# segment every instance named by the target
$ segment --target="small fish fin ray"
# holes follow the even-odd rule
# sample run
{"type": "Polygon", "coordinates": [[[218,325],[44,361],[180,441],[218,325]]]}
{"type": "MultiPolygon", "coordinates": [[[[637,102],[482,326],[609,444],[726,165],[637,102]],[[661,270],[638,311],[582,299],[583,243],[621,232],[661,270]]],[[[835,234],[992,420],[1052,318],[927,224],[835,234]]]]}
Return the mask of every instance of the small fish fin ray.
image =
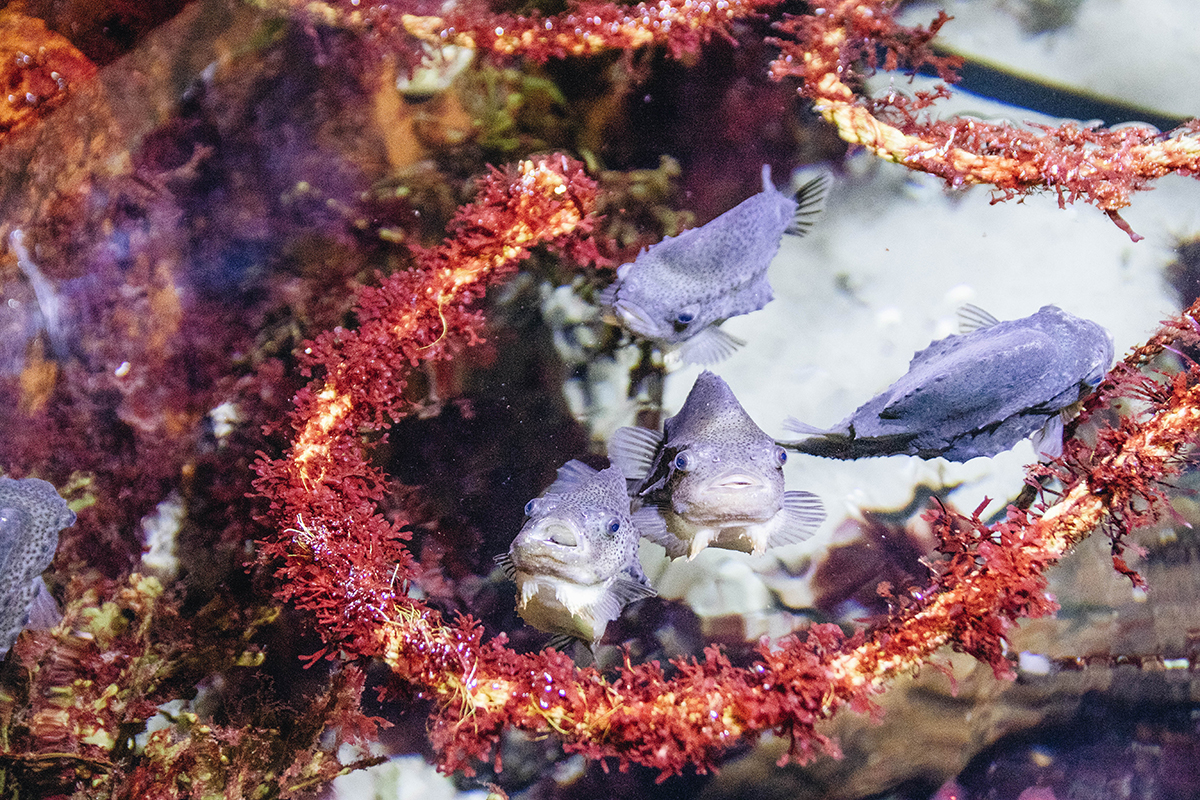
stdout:
{"type": "Polygon", "coordinates": [[[1049,462],[1061,457],[1063,451],[1064,419],[1063,413],[1056,413],[1050,417],[1042,428],[1032,434],[1030,438],[1040,461],[1049,462]]]}
{"type": "Polygon", "coordinates": [[[647,476],[663,441],[662,433],[639,427],[623,427],[615,431],[608,444],[608,456],[612,464],[620,469],[627,479],[640,481],[647,476]]]}
{"type": "Polygon", "coordinates": [[[611,583],[609,596],[619,605],[617,612],[617,616],[625,606],[635,601],[651,597],[657,596],[656,590],[647,583],[643,583],[631,577],[619,576],[611,583]]]}
{"type": "Polygon", "coordinates": [[[602,307],[614,307],[617,301],[617,294],[621,285],[621,281],[617,279],[600,291],[596,297],[598,304],[602,307]]]}
{"type": "Polygon", "coordinates": [[[570,634],[564,633],[556,633],[548,641],[546,646],[552,649],[565,652],[569,651],[577,643],[588,645],[587,641],[570,634]]]}
{"type": "Polygon", "coordinates": [[[683,363],[707,366],[721,361],[746,344],[746,342],[724,331],[715,324],[707,327],[694,336],[686,340],[680,347],[678,351],[683,363]]]}
{"type": "Polygon", "coordinates": [[[800,185],[794,196],[797,208],[785,232],[797,236],[803,236],[807,234],[823,212],[832,184],[832,175],[825,168],[804,169],[800,173],[800,185]]]}
{"type": "Polygon", "coordinates": [[[670,532],[663,517],[657,506],[653,505],[647,505],[634,512],[632,516],[637,527],[643,538],[664,548],[670,558],[674,559],[687,554],[687,543],[670,532]]]}
{"type": "Polygon", "coordinates": [[[506,552],[496,555],[493,560],[501,569],[507,579],[511,580],[515,579],[516,570],[511,558],[511,554],[506,552]]]}
{"type": "Polygon", "coordinates": [[[39,576],[36,580],[36,592],[26,616],[24,626],[36,630],[47,630],[55,626],[62,621],[63,616],[56,601],[50,592],[43,578],[39,576]]]}
{"type": "Polygon", "coordinates": [[[784,493],[781,524],[770,535],[767,542],[767,549],[802,542],[811,537],[825,520],[826,512],[822,502],[816,495],[805,491],[790,491],[784,493]]]}
{"type": "Polygon", "coordinates": [[[988,328],[997,325],[1000,321],[990,313],[976,305],[968,303],[960,307],[957,312],[957,316],[959,323],[959,333],[964,335],[979,330],[988,328]]]}
{"type": "Polygon", "coordinates": [[[875,437],[856,437],[849,433],[834,432],[824,436],[812,436],[808,438],[794,441],[778,441],[779,445],[793,451],[826,458],[846,460],[903,454],[913,454],[911,449],[913,441],[918,438],[918,433],[901,433],[875,437]]]}
{"type": "Polygon", "coordinates": [[[572,459],[557,469],[557,478],[543,492],[543,497],[563,494],[577,489],[597,474],[597,470],[576,459],[572,459]]]}
{"type": "Polygon", "coordinates": [[[784,420],[783,427],[786,431],[804,436],[820,436],[844,434],[843,432],[832,429],[822,429],[805,423],[794,417],[789,417],[784,420]]]}

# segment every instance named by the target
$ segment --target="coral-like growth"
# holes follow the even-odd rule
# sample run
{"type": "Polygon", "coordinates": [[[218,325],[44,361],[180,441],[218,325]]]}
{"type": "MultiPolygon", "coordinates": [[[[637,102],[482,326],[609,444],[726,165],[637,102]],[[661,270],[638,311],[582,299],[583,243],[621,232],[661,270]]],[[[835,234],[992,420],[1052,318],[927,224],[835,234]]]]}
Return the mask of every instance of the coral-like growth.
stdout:
{"type": "Polygon", "coordinates": [[[879,66],[878,48],[885,52],[883,68],[934,66],[945,81],[953,79],[956,59],[934,56],[929,43],[949,17],[942,11],[929,28],[905,27],[895,21],[893,0],[840,0],[825,6],[821,14],[790,17],[776,24],[781,55],[771,66],[774,77],[797,76],[805,81],[800,91],[847,142],[864,146],[882,158],[943,177],[949,185],[987,184],[996,188],[1004,200],[1042,188],[1057,193],[1060,205],[1082,199],[1097,206],[1135,240],[1139,239],[1119,215],[1134,192],[1147,188],[1150,182],[1169,173],[1195,174],[1200,165],[1200,122],[1191,121],[1165,134],[1147,126],[1108,130],[1067,123],[1057,127],[1021,127],[960,118],[942,121],[921,118],[919,112],[944,94],[944,90],[911,98],[893,92],[878,101],[861,97],[852,88],[864,70],[879,66]]]}
{"type": "MultiPolygon", "coordinates": [[[[284,460],[260,461],[258,488],[272,500],[275,519],[289,528],[283,537],[263,543],[263,557],[276,559],[281,597],[315,613],[327,654],[379,657],[420,695],[437,701],[432,737],[444,768],[471,770],[473,761],[491,755],[505,727],[561,735],[567,750],[651,766],[668,776],[690,765],[705,771],[728,746],[772,729],[789,734],[796,759],[836,748],[816,731],[814,724],[844,706],[863,708],[888,677],[921,664],[947,644],[988,662],[999,676],[1011,673],[1003,639],[1017,618],[1047,615],[1056,607],[1045,591],[1045,570],[1106,517],[1118,526],[1143,522],[1161,496],[1158,483],[1180,468],[1180,451],[1195,440],[1200,413],[1199,375],[1185,371],[1159,390],[1127,371],[1147,356],[1140,350],[1111,379],[1104,396],[1135,394],[1149,406],[1140,416],[1102,433],[1093,447],[1074,440],[1057,475],[1065,486],[1062,500],[1035,513],[1011,508],[1005,521],[989,527],[980,518],[984,505],[968,518],[943,509],[929,513],[945,558],[935,566],[933,583],[892,599],[894,611],[881,625],[848,640],[833,626],[815,626],[806,636],[759,648],[757,663],[740,668],[711,648],[702,661],[676,660],[669,673],[657,663],[624,666],[612,677],[575,666],[560,652],[521,656],[506,649],[503,635],[484,643],[481,629],[469,618],[450,623],[402,593],[412,567],[398,526],[372,514],[385,478],[365,461],[360,432],[385,427],[405,410],[403,375],[417,363],[449,354],[452,341],[475,338],[477,318],[465,305],[540,240],[552,243],[576,259],[595,257],[584,239],[592,187],[575,164],[558,155],[487,177],[478,200],[459,212],[456,235],[440,248],[421,254],[419,269],[391,277],[359,299],[360,330],[329,332],[310,347],[310,364],[325,374],[299,398],[294,420],[298,438],[284,460]]],[[[1198,338],[1189,317],[1174,324],[1170,336],[1198,338]]]]}
{"type": "MultiPolygon", "coordinates": [[[[471,618],[448,619],[407,592],[421,574],[406,545],[406,499],[388,498],[389,476],[368,450],[418,406],[409,380],[424,366],[455,357],[482,337],[478,301],[539,247],[580,265],[599,261],[592,235],[598,190],[577,162],[560,155],[529,159],[487,175],[437,248],[413,250],[413,265],[357,292],[354,327],[336,327],[312,340],[301,359],[311,384],[296,394],[285,453],[258,458],[256,489],[270,534],[256,529],[260,562],[275,572],[275,596],[315,621],[309,665],[341,661],[329,685],[281,702],[250,695],[268,682],[256,638],[276,611],[188,594],[202,567],[168,589],[133,571],[142,550],[138,522],[175,490],[185,498],[190,524],[237,555],[249,530],[244,453],[260,445],[249,424],[227,437],[199,433],[227,387],[237,383],[237,412],[256,423],[271,419],[293,388],[287,369],[288,335],[256,347],[211,300],[190,307],[184,244],[236,233],[235,259],[215,249],[215,269],[196,291],[223,293],[255,247],[287,208],[297,229],[313,227],[306,198],[329,155],[292,143],[341,137],[367,117],[334,100],[378,85],[373,74],[328,96],[290,88],[300,107],[337,125],[287,128],[280,151],[228,150],[201,94],[220,91],[205,77],[189,95],[196,116],[169,122],[130,160],[105,151],[104,165],[139,164],[137,175],[86,181],[12,217],[40,221],[28,230],[62,286],[89,262],[66,221],[94,229],[98,254],[108,259],[113,229],[133,254],[110,283],[89,291],[99,319],[82,355],[58,358],[43,389],[6,404],[6,469],[81,481],[97,504],[81,513],[81,529],[109,532],[101,547],[75,536],[58,558],[84,570],[67,588],[64,625],[22,635],[8,659],[0,702],[0,770],[40,789],[151,797],[299,793],[339,772],[338,745],[374,736],[377,722],[360,711],[361,659],[378,659],[411,694],[431,701],[431,737],[443,768],[471,770],[493,756],[506,729],[557,736],[567,751],[670,773],[714,768],[728,748],[773,730],[788,736],[796,760],[837,749],[815,726],[844,707],[864,709],[891,677],[927,662],[941,646],[957,647],[1010,674],[1004,638],[1017,618],[1050,613],[1044,571],[1092,529],[1106,523],[1118,560],[1124,534],[1162,509],[1162,489],[1196,441],[1200,411],[1200,368],[1146,378],[1148,361],[1165,348],[1200,344],[1195,306],[1115,369],[1089,406],[1099,420],[1118,397],[1141,409],[1083,440],[1069,440],[1061,463],[1031,469],[1031,484],[1061,487],[1057,503],[1009,512],[998,525],[942,507],[928,513],[942,552],[925,583],[890,594],[887,618],[852,636],[828,624],[759,648],[745,662],[712,647],[699,658],[580,670],[560,652],[518,653],[471,618]],[[205,679],[204,702],[223,700],[219,684],[246,686],[219,716],[164,709],[170,725],[130,744],[163,704],[189,699],[205,679]],[[257,166],[282,156],[300,165],[273,184],[257,166]],[[235,381],[234,353],[251,353],[257,373],[235,381]],[[246,212],[236,199],[243,192],[268,211],[246,212]],[[171,204],[190,195],[207,214],[171,204]],[[217,161],[239,178],[222,185],[217,161]],[[248,189],[266,183],[269,203],[248,189]]],[[[865,98],[855,88],[863,70],[932,63],[948,78],[954,63],[934,58],[928,46],[943,17],[927,30],[901,27],[884,0],[839,0],[817,13],[777,20],[775,76],[802,78],[801,91],[847,140],[957,184],[990,183],[1005,197],[1043,188],[1095,204],[1115,219],[1132,193],[1168,171],[1193,172],[1199,160],[1196,122],[1172,134],[1063,127],[1042,131],[963,120],[927,121],[920,114],[937,96],[865,98]]],[[[428,48],[452,42],[498,56],[539,60],[656,45],[680,56],[708,38],[754,29],[733,24],[776,6],[760,0],[669,0],[632,6],[588,1],[555,16],[494,14],[483,2],[463,2],[447,12],[437,0],[382,2],[260,0],[305,19],[273,60],[290,64],[292,51],[360,69],[371,55],[393,56],[399,69],[415,66],[428,48]]],[[[274,289],[290,302],[318,286],[345,287],[366,263],[352,259],[274,289]]],[[[291,83],[269,79],[246,93],[245,117],[265,120],[245,138],[271,142],[276,118],[265,99],[291,83]]],[[[315,183],[350,187],[315,203],[326,228],[341,228],[328,209],[354,204],[360,181],[351,170],[315,183]]],[[[281,329],[342,319],[346,293],[333,289],[321,314],[278,311],[281,329]]],[[[336,67],[301,79],[323,85],[336,67]]],[[[392,244],[407,237],[401,225],[382,238],[392,244]]],[[[366,140],[353,153],[368,157],[378,143],[366,140]]],[[[198,551],[195,531],[180,534],[198,551]]]]}
{"type": "Polygon", "coordinates": [[[439,47],[448,44],[476,48],[505,55],[521,55],[541,61],[568,56],[589,55],[609,50],[625,50],[661,43],[676,57],[693,52],[713,35],[729,36],[729,26],[734,20],[755,15],[779,4],[780,0],[661,0],[624,6],[608,2],[574,2],[566,13],[555,15],[494,14],[481,0],[458,3],[447,10],[433,3],[422,13],[421,4],[401,5],[375,0],[332,0],[314,3],[295,0],[260,0],[265,7],[293,8],[313,19],[367,31],[376,36],[395,36],[403,31],[439,47]]]}

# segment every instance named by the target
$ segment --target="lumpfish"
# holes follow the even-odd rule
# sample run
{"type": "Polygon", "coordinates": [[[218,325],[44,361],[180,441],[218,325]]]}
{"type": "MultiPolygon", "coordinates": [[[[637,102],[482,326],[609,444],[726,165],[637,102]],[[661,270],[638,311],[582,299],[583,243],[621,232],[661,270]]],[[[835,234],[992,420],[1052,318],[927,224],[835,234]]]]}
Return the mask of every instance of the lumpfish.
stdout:
{"type": "Polygon", "coordinates": [[[1063,421],[1103,378],[1115,358],[1112,339],[1103,327],[1048,305],[1029,317],[1002,322],[972,305],[960,311],[961,333],[936,341],[913,357],[906,375],[827,432],[791,420],[789,428],[813,436],[785,445],[798,451],[826,457],[847,459],[898,454],[961,461],[1006,451],[1031,434],[1040,456],[1052,458],[1062,453],[1063,421]]]}
{"type": "Polygon", "coordinates": [[[776,190],[770,179],[770,166],[763,166],[763,190],[700,227],[689,229],[643,250],[633,262],[619,267],[616,280],[602,292],[600,300],[630,332],[670,349],[677,347],[684,363],[710,364],[725,358],[744,342],[717,327],[725,319],[759,310],[773,298],[766,270],[779,248],[783,233],[805,234],[819,212],[830,182],[824,173],[806,182],[793,198],[776,190]]]}
{"type": "Polygon", "coordinates": [[[2,475],[0,479],[0,574],[4,577],[0,594],[0,657],[5,655],[38,606],[53,608],[54,602],[41,577],[41,573],[49,567],[58,545],[59,532],[74,523],[76,517],[49,482],[33,478],[17,480],[2,475]]]}
{"type": "MultiPolygon", "coordinates": [[[[574,459],[559,469],[556,481],[539,497],[529,501],[525,509],[528,519],[508,551],[495,559],[518,586],[517,612],[528,624],[545,631],[594,643],[601,638],[609,621],[616,619],[629,602],[656,594],[646,578],[637,557],[640,534],[636,516],[631,514],[626,478],[616,466],[597,471],[574,459]]],[[[637,516],[652,518],[644,513],[637,516]]]]}
{"type": "Polygon", "coordinates": [[[788,454],[752,421],[725,382],[714,373],[705,370],[698,378],[678,413],[665,421],[663,434],[641,428],[620,428],[609,442],[609,458],[637,481],[631,493],[659,513],[664,524],[658,527],[647,525],[642,535],[664,546],[672,558],[686,554],[692,559],[708,545],[760,555],[772,547],[803,541],[814,532],[826,516],[819,498],[805,491],[784,491],[783,465],[788,454]]]}

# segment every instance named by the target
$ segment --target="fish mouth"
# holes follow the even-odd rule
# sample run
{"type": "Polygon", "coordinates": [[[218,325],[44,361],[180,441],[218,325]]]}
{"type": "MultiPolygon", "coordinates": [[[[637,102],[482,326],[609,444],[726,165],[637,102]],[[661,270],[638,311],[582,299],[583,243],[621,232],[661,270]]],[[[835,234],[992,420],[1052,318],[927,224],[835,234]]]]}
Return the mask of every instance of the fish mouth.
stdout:
{"type": "Polygon", "coordinates": [[[626,328],[633,332],[646,337],[656,337],[660,338],[665,335],[660,324],[648,315],[646,311],[639,306],[626,300],[618,300],[613,307],[616,313],[626,328]]]}
{"type": "Polygon", "coordinates": [[[565,523],[557,521],[547,521],[537,527],[536,534],[538,540],[567,548],[575,548],[579,546],[579,535],[573,527],[565,523]]]}
{"type": "Polygon", "coordinates": [[[764,481],[759,477],[745,473],[732,473],[720,477],[712,481],[708,486],[712,490],[743,491],[766,488],[764,481]]]}

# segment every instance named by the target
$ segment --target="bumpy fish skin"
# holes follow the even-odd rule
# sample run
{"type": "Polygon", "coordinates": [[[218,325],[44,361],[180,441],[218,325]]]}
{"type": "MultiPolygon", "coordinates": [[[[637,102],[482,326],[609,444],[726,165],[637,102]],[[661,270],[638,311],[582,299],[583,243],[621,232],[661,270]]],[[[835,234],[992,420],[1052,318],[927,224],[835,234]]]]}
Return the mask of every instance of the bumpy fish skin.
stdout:
{"type": "Polygon", "coordinates": [[[633,494],[659,513],[662,526],[643,525],[643,535],[664,546],[671,558],[687,554],[691,559],[708,546],[759,554],[772,547],[803,541],[815,531],[826,516],[819,500],[809,492],[784,491],[783,466],[787,453],[753,422],[722,378],[706,370],[699,376],[678,414],[665,421],[663,434],[640,428],[618,429],[609,444],[609,458],[627,473],[640,478],[632,488],[633,494]]]}
{"type": "Polygon", "coordinates": [[[640,533],[635,515],[631,514],[626,478],[616,466],[598,472],[578,461],[572,461],[560,468],[557,480],[539,497],[530,501],[525,510],[529,518],[507,552],[496,559],[518,586],[518,613],[529,624],[541,630],[594,643],[601,638],[609,621],[618,617],[626,604],[654,594],[637,558],[640,533]]]}
{"type": "Polygon", "coordinates": [[[704,225],[665,239],[641,252],[633,262],[619,267],[616,281],[602,294],[601,300],[629,331],[665,347],[679,346],[684,362],[710,364],[727,356],[743,343],[715,326],[726,319],[761,309],[774,297],[766,273],[785,232],[803,233],[822,201],[829,181],[824,174],[805,184],[795,199],[777,191],[771,182],[769,167],[763,166],[763,190],[704,225]]]}
{"type": "Polygon", "coordinates": [[[1038,447],[1045,456],[1061,452],[1061,416],[1096,386],[1114,361],[1112,338],[1099,324],[1073,316],[1050,304],[1027,318],[1000,322],[974,308],[972,313],[985,315],[974,330],[936,341],[913,357],[908,373],[828,432],[784,445],[814,455],[845,459],[898,454],[961,461],[998,454],[1043,429],[1047,430],[1038,447]]]}
{"type": "Polygon", "coordinates": [[[58,544],[59,532],[74,523],[76,517],[50,483],[34,478],[16,480],[0,475],[0,575],[4,576],[0,595],[0,658],[6,653],[27,623],[35,600],[45,588],[40,575],[50,565],[58,544]]]}

